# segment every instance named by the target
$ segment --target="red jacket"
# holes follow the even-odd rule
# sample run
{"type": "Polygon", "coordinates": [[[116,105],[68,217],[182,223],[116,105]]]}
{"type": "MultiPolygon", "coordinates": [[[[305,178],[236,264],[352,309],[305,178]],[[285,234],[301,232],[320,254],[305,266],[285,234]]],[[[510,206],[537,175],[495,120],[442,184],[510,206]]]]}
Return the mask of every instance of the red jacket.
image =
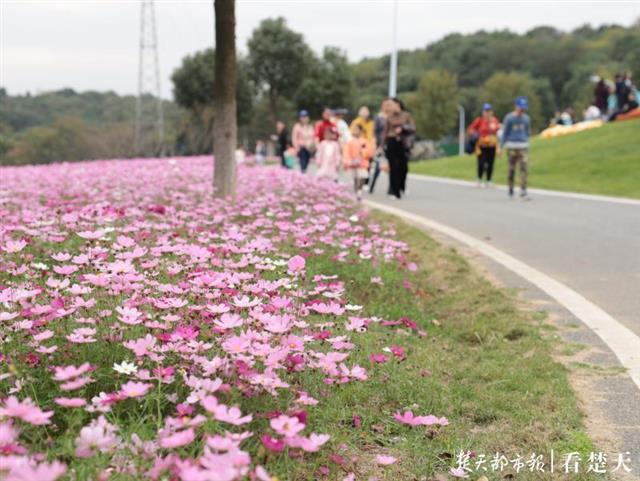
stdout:
{"type": "Polygon", "coordinates": [[[499,129],[501,125],[499,120],[493,116],[487,121],[481,116],[475,119],[468,128],[469,132],[474,132],[478,134],[480,138],[485,137],[492,136],[496,136],[499,129]]]}
{"type": "Polygon", "coordinates": [[[325,130],[330,129],[336,129],[336,125],[333,122],[324,120],[319,120],[315,125],[315,136],[318,142],[324,140],[324,134],[325,130]]]}

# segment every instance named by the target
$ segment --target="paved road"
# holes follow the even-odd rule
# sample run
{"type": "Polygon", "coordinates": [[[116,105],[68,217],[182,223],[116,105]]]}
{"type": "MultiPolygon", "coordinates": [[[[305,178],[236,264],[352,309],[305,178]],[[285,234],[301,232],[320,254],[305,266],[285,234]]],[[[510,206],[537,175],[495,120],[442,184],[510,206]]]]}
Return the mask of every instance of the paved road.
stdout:
{"type": "Polygon", "coordinates": [[[456,185],[412,177],[408,182],[409,195],[400,201],[386,196],[387,179],[381,176],[372,199],[445,224],[488,243],[567,285],[600,307],[640,337],[640,204],[625,204],[585,199],[532,194],[529,202],[508,198],[503,189],[480,189],[472,185],[456,185]]]}

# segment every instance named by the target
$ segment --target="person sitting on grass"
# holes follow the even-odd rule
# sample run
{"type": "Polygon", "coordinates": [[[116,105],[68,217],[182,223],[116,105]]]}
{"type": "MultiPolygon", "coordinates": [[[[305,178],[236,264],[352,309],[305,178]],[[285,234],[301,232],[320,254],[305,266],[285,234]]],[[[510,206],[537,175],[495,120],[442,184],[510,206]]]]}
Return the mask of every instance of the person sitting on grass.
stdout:
{"type": "Polygon", "coordinates": [[[521,191],[520,196],[527,199],[528,166],[528,153],[530,130],[530,119],[526,112],[528,108],[528,99],[522,95],[516,98],[514,110],[506,115],[503,122],[504,127],[501,142],[502,146],[507,149],[509,166],[508,182],[509,186],[509,196],[512,198],[514,194],[514,184],[516,167],[518,167],[520,172],[521,191]]]}
{"type": "Polygon", "coordinates": [[[343,166],[346,172],[350,173],[354,182],[354,189],[358,200],[362,200],[362,191],[367,179],[370,160],[374,152],[373,144],[364,136],[364,130],[360,124],[352,124],[351,129],[351,139],[343,146],[343,166]]]}

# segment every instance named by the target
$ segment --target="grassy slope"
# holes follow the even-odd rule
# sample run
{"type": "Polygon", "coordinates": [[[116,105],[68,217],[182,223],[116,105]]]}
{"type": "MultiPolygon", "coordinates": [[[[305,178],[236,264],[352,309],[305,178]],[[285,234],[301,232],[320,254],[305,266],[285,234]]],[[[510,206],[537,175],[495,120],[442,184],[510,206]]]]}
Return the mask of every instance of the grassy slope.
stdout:
{"type": "MultiPolygon", "coordinates": [[[[543,313],[526,314],[517,309],[513,295],[490,285],[455,251],[437,243],[415,228],[399,222],[397,229],[400,237],[410,243],[412,249],[408,261],[415,261],[420,268],[414,273],[383,264],[376,268],[364,263],[353,265],[332,262],[328,257],[316,258],[307,265],[310,273],[334,273],[351,281],[346,287],[353,301],[367,305],[367,314],[393,319],[408,316],[429,334],[424,338],[407,329],[374,326],[366,336],[353,338],[365,348],[352,353],[352,360],[370,369],[369,381],[341,386],[312,410],[313,428],[333,434],[332,447],[301,463],[283,458],[269,469],[283,480],[317,479],[318,468],[323,465],[332,468],[328,479],[340,479],[354,467],[349,460],[354,456],[359,459],[356,470],[358,480],[374,473],[381,480],[416,480],[447,472],[461,448],[491,457],[498,451],[513,459],[518,454],[528,457],[532,452],[548,454],[551,447],[564,453],[579,451],[585,456],[594,449],[583,428],[575,397],[568,385],[566,369],[551,358],[552,344],[541,334],[546,328],[543,313]],[[441,429],[413,428],[398,424],[391,417],[400,408],[412,409],[414,413],[447,416],[452,424],[441,429]],[[407,351],[407,360],[372,366],[367,355],[391,345],[402,345],[407,351]],[[375,454],[392,454],[400,461],[384,469],[374,465],[375,454]],[[340,467],[327,456],[336,451],[348,461],[340,467]],[[355,413],[363,418],[362,428],[355,428],[351,422],[355,413]],[[370,276],[382,276],[384,286],[370,284],[370,276]],[[408,290],[403,284],[406,280],[412,284],[408,290]]],[[[560,474],[542,476],[520,472],[516,479],[563,479],[560,474]]],[[[305,380],[311,392],[323,392],[320,377],[305,380]]],[[[494,474],[490,470],[470,476],[474,480],[484,473],[491,479],[501,479],[512,470],[494,474]]],[[[580,480],[597,479],[581,473],[580,480]]],[[[381,225],[390,225],[390,219],[385,217],[381,225]]]]}
{"type": "MultiPolygon", "coordinates": [[[[530,185],[534,187],[599,194],[640,198],[640,119],[617,123],[607,124],[601,128],[552,139],[534,139],[531,147],[530,158],[530,185]]],[[[438,160],[418,163],[411,166],[411,172],[416,173],[473,180],[476,176],[476,161],[474,156],[457,156],[438,160]]],[[[506,157],[496,158],[496,171],[494,176],[497,183],[506,183],[507,169],[506,157]]]]}

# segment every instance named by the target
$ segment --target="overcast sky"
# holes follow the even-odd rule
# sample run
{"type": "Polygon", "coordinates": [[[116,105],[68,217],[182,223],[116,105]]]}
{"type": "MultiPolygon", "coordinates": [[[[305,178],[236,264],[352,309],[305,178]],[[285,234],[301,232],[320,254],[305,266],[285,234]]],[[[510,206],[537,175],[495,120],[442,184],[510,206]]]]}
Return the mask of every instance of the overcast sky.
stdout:
{"type": "MultiPolygon", "coordinates": [[[[0,0],[0,84],[13,94],[71,87],[77,90],[113,90],[122,94],[137,92],[137,82],[140,2],[135,0],[0,0]]],[[[620,2],[612,1],[591,2],[562,0],[518,2],[399,0],[399,20],[398,43],[400,48],[419,48],[452,32],[468,33],[482,29],[491,30],[508,28],[520,33],[538,25],[550,25],[566,30],[585,24],[617,23],[627,26],[640,16],[640,0],[620,2]]],[[[284,16],[292,29],[303,33],[308,43],[317,51],[328,45],[338,46],[346,50],[351,60],[388,53],[391,42],[392,0],[237,0],[237,26],[238,48],[242,53],[253,30],[263,18],[284,16]]],[[[213,16],[212,1],[198,0],[184,1],[156,0],[156,8],[162,95],[171,97],[170,75],[185,55],[213,44],[213,16]]]]}

